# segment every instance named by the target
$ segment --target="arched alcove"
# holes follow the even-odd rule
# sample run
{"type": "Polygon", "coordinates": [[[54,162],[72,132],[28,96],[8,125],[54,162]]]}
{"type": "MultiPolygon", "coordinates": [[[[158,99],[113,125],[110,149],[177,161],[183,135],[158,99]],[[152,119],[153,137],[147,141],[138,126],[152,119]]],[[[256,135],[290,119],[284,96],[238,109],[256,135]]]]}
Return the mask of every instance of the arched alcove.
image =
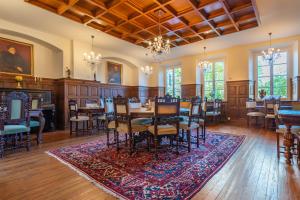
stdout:
{"type": "Polygon", "coordinates": [[[61,48],[54,45],[50,43],[45,40],[42,40],[31,35],[14,31],[4,29],[0,29],[0,37],[31,44],[33,45],[33,50],[34,76],[44,77],[49,78],[61,78],[63,75],[63,51],[61,48]]]}

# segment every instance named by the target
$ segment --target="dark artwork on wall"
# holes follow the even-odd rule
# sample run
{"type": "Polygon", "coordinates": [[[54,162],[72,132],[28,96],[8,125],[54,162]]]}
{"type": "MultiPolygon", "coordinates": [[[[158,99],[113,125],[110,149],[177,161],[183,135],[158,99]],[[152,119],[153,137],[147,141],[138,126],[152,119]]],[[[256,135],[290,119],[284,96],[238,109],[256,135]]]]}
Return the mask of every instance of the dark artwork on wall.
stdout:
{"type": "Polygon", "coordinates": [[[122,64],[115,63],[113,62],[109,62],[108,60],[107,65],[107,71],[108,77],[107,75],[108,79],[107,82],[110,84],[120,84],[122,83],[121,79],[122,75],[122,64]]]}
{"type": "Polygon", "coordinates": [[[33,75],[33,45],[25,43],[7,39],[3,38],[0,37],[0,72],[5,73],[9,73],[27,75],[33,75]]]}

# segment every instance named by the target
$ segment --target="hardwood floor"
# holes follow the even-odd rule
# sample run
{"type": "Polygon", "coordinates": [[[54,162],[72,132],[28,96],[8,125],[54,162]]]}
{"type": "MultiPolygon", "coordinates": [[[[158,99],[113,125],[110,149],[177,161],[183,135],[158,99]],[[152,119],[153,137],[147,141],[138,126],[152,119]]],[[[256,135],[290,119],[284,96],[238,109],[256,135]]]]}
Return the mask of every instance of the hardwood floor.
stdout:
{"type": "MultiPolygon", "coordinates": [[[[228,162],[204,187],[193,199],[209,200],[212,199],[244,200],[253,199],[300,199],[300,169],[294,160],[293,166],[287,166],[283,157],[278,161],[276,154],[276,141],[275,134],[271,131],[255,128],[246,128],[245,122],[241,123],[235,123],[215,125],[208,128],[211,131],[225,132],[235,134],[245,134],[247,138],[239,149],[228,162]]],[[[100,200],[115,199],[115,198],[96,187],[88,181],[66,166],[44,153],[47,150],[63,146],[95,140],[99,135],[70,138],[68,131],[62,131],[46,134],[42,145],[33,147],[30,152],[24,151],[7,155],[0,162],[0,200],[10,200],[14,199],[23,200],[63,200],[67,199],[86,200],[96,199],[100,200]]]]}

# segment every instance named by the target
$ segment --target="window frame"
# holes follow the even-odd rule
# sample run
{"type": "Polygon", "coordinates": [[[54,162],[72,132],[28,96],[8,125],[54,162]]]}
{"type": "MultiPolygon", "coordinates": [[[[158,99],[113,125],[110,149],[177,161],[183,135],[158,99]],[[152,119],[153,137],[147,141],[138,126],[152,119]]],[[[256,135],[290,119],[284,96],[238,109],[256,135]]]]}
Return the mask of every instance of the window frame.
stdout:
{"type": "MultiPolygon", "coordinates": [[[[282,100],[287,100],[291,98],[290,96],[291,88],[290,80],[292,77],[293,71],[292,66],[293,68],[292,53],[291,48],[287,47],[285,48],[281,48],[280,50],[281,54],[282,52],[286,52],[287,54],[287,61],[286,63],[287,67],[287,71],[286,75],[287,79],[287,96],[285,97],[281,97],[282,100]]],[[[255,85],[255,94],[254,94],[256,99],[260,99],[258,91],[258,56],[262,56],[263,55],[260,50],[260,52],[255,52],[253,56],[254,63],[253,61],[254,67],[254,79],[256,84],[255,85]]],[[[274,92],[274,65],[272,65],[270,71],[270,83],[271,83],[272,80],[272,84],[270,84],[270,95],[274,92]]]]}
{"type": "MultiPolygon", "coordinates": [[[[213,81],[212,79],[213,89],[215,92],[216,88],[216,82],[221,80],[216,80],[215,77],[215,64],[218,62],[222,62],[223,64],[223,77],[224,93],[223,98],[222,100],[226,101],[226,63],[224,58],[219,58],[217,59],[213,59],[209,60],[212,64],[212,69],[213,81]]],[[[205,97],[205,79],[204,72],[201,68],[201,82],[203,86],[202,96],[205,97]]]]}
{"type": "Polygon", "coordinates": [[[172,86],[173,94],[169,94],[174,97],[175,97],[175,75],[174,70],[180,68],[181,70],[181,76],[180,91],[180,97],[181,99],[182,92],[181,88],[182,82],[182,66],[180,65],[174,65],[166,67],[165,72],[165,77],[164,75],[165,81],[165,94],[169,93],[167,91],[167,72],[168,70],[172,70],[173,71],[172,75],[173,75],[172,79],[173,77],[173,84],[172,86]]]}

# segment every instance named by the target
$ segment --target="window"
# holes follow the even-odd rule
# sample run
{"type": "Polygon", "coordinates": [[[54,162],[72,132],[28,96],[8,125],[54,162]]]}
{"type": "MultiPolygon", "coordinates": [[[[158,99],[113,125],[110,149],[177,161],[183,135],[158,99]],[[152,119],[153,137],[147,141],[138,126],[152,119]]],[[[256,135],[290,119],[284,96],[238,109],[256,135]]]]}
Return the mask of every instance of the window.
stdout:
{"type": "Polygon", "coordinates": [[[181,97],[181,68],[177,67],[175,68],[168,68],[166,71],[166,93],[167,93],[175,97],[181,97]]]}
{"type": "Polygon", "coordinates": [[[208,98],[206,99],[213,99],[213,95],[216,99],[224,99],[224,62],[222,61],[215,61],[217,62],[212,62],[212,63],[204,72],[204,96],[208,98]]]}
{"type": "Polygon", "coordinates": [[[258,88],[257,93],[259,97],[259,91],[263,90],[262,89],[266,91],[266,95],[271,95],[280,96],[284,98],[288,97],[287,96],[287,84],[288,72],[287,68],[288,68],[287,64],[288,56],[287,52],[281,52],[279,58],[275,60],[273,66],[272,65],[270,66],[268,61],[264,60],[262,55],[257,56],[257,72],[258,88]]]}

